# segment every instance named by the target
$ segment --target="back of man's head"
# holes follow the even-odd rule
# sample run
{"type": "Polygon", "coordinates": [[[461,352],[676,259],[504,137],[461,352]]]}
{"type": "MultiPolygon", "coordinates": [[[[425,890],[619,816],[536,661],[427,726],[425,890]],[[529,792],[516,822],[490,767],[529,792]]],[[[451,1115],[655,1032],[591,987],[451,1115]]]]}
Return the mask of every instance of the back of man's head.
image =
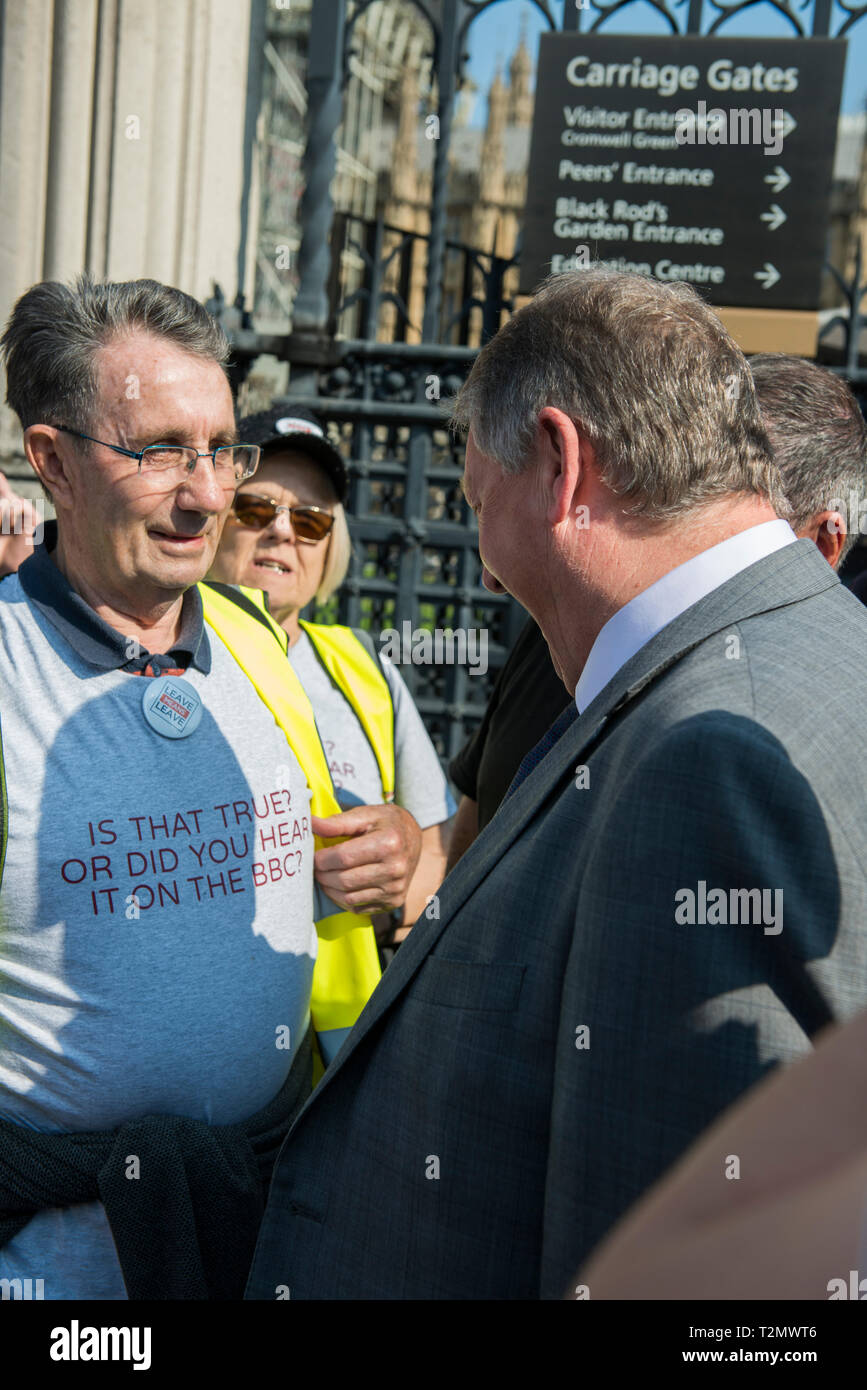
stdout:
{"type": "MultiPolygon", "coordinates": [[[[33,286],[16,302],[0,343],[7,373],[7,402],[17,414],[24,429],[36,423],[67,426],[87,431],[99,395],[94,356],[102,346],[139,332],[164,339],[196,355],[225,364],[230,348],[222,329],[198,301],[183,292],[150,279],[113,283],[96,283],[87,275],[80,275],[71,285],[48,281],[33,286]]],[[[134,381],[127,388],[134,393],[134,381]]]]}
{"type": "Polygon", "coordinates": [[[755,355],[749,362],[762,415],[792,514],[791,523],[796,532],[804,530],[823,512],[839,510],[848,521],[848,533],[839,557],[841,561],[858,538],[860,504],[867,498],[867,425],[857,401],[845,381],[828,370],[806,360],[779,352],[755,355]],[[850,503],[853,496],[858,499],[853,510],[850,503]]]}
{"type": "Polygon", "coordinates": [[[663,284],[647,276],[621,273],[600,265],[551,277],[482,350],[454,404],[452,422],[458,430],[471,430],[477,448],[514,474],[525,468],[536,440],[538,414],[546,405],[560,408],[582,429],[594,448],[602,482],[633,513],[660,519],[677,517],[734,493],[765,497],[782,517],[789,515],[745,358],[714,313],[686,283],[663,284]]]}

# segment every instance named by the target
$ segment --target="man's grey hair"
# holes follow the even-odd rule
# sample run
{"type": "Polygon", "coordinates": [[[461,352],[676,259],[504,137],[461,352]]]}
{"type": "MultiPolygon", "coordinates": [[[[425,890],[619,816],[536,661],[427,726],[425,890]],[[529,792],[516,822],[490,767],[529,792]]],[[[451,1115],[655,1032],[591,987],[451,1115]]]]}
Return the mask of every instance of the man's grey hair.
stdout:
{"type": "Polygon", "coordinates": [[[807,360],[781,353],[756,354],[749,362],[763,419],[792,512],[792,526],[796,531],[805,528],[816,515],[828,510],[838,510],[847,517],[848,535],[840,555],[841,561],[859,538],[860,504],[867,499],[867,425],[857,400],[846,383],[839,376],[807,360]],[[853,516],[849,501],[853,494],[857,499],[853,516]]]}
{"type": "Polygon", "coordinates": [[[471,433],[476,447],[510,474],[525,469],[537,437],[539,411],[550,405],[566,413],[593,444],[604,485],[630,505],[624,510],[658,520],[678,516],[731,493],[753,493],[767,498],[781,517],[790,514],[763,426],[747,361],[710,307],[685,283],[662,284],[647,276],[621,273],[600,264],[547,278],[533,298],[483,347],[452,407],[452,428],[471,433]]]}
{"type": "Polygon", "coordinates": [[[41,282],[24,293],[14,306],[0,344],[7,375],[7,400],[25,429],[36,422],[87,430],[97,403],[98,390],[94,359],[98,348],[137,331],[165,339],[190,352],[225,367],[230,349],[223,330],[199,302],[182,291],[149,279],[112,283],[97,282],[84,273],[69,285],[52,281],[41,282]]]}

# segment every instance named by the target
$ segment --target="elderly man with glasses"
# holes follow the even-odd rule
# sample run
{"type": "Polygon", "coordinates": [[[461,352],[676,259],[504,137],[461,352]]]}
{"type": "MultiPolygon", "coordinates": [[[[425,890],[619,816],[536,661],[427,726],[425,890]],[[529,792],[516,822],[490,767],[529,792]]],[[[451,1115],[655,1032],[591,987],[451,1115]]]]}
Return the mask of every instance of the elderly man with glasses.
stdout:
{"type": "MultiPolygon", "coordinates": [[[[311,1086],[320,904],[314,905],[314,818],[340,809],[302,770],[297,748],[313,735],[271,674],[279,648],[266,615],[245,612],[243,594],[204,586],[237,485],[256,471],[260,449],[238,441],[223,333],[196,300],[153,281],[98,285],[83,276],[75,285],[37,284],[15,306],[3,339],[9,402],[22,422],[25,454],[57,514],[30,557],[0,584],[0,876],[0,1277],[11,1282],[41,1279],[44,1298],[240,1298],[275,1152],[311,1086]]],[[[330,902],[329,981],[334,990],[352,921],[339,902],[330,902]]],[[[395,856],[414,869],[418,833],[398,808],[391,808],[395,856]]],[[[340,1003],[358,1014],[379,973],[354,973],[340,1003]]],[[[387,910],[373,880],[355,866],[342,882],[387,910]]]]}

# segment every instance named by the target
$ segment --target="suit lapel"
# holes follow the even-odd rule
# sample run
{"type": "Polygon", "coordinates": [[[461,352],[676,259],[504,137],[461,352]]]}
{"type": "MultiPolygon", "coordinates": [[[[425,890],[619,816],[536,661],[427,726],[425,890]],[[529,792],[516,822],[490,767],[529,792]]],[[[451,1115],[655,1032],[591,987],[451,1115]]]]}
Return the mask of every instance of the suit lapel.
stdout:
{"type": "Polygon", "coordinates": [[[451,920],[511,846],[540,806],[604,731],[609,721],[681,658],[712,635],[756,614],[798,602],[840,582],[836,575],[810,540],[793,543],[746,568],[673,620],[627,662],[500,808],[442,885],[439,894],[439,919],[429,920],[423,914],[396,955],[336,1059],[327,1070],[315,1094],[323,1090],[365,1036],[417,972],[451,920]]]}

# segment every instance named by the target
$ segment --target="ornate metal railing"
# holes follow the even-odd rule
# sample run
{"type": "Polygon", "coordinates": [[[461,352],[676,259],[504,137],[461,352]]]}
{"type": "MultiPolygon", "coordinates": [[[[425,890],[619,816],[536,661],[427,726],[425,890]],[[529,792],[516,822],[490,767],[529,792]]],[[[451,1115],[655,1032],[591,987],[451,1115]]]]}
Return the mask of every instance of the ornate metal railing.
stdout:
{"type": "MultiPolygon", "coordinates": [[[[242,379],[253,356],[270,351],[290,364],[290,399],[316,410],[347,459],[351,479],[349,503],[355,555],[348,580],[329,612],[337,620],[367,627],[376,635],[389,628],[485,628],[489,634],[488,675],[472,676],[467,667],[407,665],[402,668],[443,758],[454,753],[482,714],[493,677],[524,616],[515,604],[482,588],[473,517],[459,492],[460,455],[445,426],[443,403],[463,379],[476,353],[470,339],[487,340],[512,308],[504,286],[512,262],[447,238],[447,183],[453,100],[465,70],[469,27],[498,0],[412,0],[430,26],[439,126],[433,162],[429,230],[426,234],[334,212],[330,191],[335,168],[335,142],[355,28],[373,0],[360,0],[347,12],[346,0],[316,0],[312,12],[307,81],[309,101],[298,279],[291,334],[264,337],[233,321],[237,381],[242,379]],[[420,324],[411,322],[410,288],[424,258],[425,290],[420,324]],[[351,283],[343,269],[347,250],[364,269],[351,283]],[[384,305],[390,316],[390,342],[380,341],[384,305]]],[[[856,384],[867,384],[867,370],[860,365],[859,344],[865,328],[861,254],[851,280],[829,266],[844,303],[822,328],[821,341],[844,342],[834,367],[856,384]]],[[[798,36],[845,36],[867,13],[867,7],[840,0],[814,0],[803,5],[767,0],[798,36]]],[[[646,0],[676,34],[715,34],[757,0],[646,0]]],[[[591,7],[565,0],[561,25],[545,0],[532,1],[552,29],[597,31],[638,0],[600,0],[591,7]]]]}
{"type": "MultiPolygon", "coordinates": [[[[387,304],[392,310],[387,340],[405,343],[410,333],[420,337],[421,323],[413,321],[411,308],[412,288],[419,270],[425,271],[429,260],[431,235],[388,224],[382,218],[366,221],[338,211],[334,217],[331,236],[331,270],[328,286],[328,331],[344,337],[382,338],[382,309],[387,304]],[[351,250],[364,269],[358,284],[351,285],[344,261],[351,250]]],[[[519,264],[519,256],[505,257],[447,238],[444,244],[443,291],[435,341],[454,345],[477,346],[495,333],[515,306],[505,287],[507,272],[519,264]]]]}
{"type": "MultiPolygon", "coordinates": [[[[330,357],[317,353],[315,389],[294,386],[289,399],[316,412],[347,462],[353,557],[348,577],[328,607],[309,616],[367,628],[377,640],[390,631],[405,637],[423,630],[474,632],[467,663],[406,663],[400,667],[442,760],[456,753],[481,716],[496,675],[526,616],[509,597],[494,595],[482,586],[475,522],[460,489],[464,452],[447,427],[447,401],[461,385],[477,350],[463,345],[386,343],[360,338],[331,342],[330,357]]],[[[248,355],[266,349],[300,364],[303,342],[268,339],[264,347],[256,334],[237,333],[234,353],[242,369],[248,355]]]]}

